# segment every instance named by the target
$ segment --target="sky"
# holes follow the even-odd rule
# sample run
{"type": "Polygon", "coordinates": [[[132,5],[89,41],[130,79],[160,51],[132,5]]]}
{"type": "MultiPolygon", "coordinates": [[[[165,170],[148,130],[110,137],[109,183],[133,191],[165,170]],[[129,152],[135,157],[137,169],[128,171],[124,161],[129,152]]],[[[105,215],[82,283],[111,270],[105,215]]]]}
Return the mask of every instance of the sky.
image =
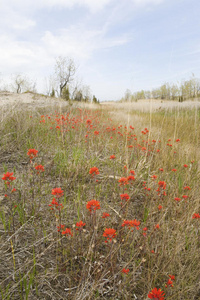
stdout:
{"type": "Polygon", "coordinates": [[[133,93],[142,89],[149,90],[158,87],[165,82],[174,83],[190,79],[193,74],[200,79],[200,0],[194,0],[16,0],[0,0],[0,82],[1,86],[17,74],[23,74],[36,81],[38,91],[45,93],[46,89],[46,82],[50,75],[54,74],[55,60],[60,56],[72,58],[76,64],[78,81],[89,86],[91,91],[100,101],[111,100],[119,100],[128,88],[133,93]]]}

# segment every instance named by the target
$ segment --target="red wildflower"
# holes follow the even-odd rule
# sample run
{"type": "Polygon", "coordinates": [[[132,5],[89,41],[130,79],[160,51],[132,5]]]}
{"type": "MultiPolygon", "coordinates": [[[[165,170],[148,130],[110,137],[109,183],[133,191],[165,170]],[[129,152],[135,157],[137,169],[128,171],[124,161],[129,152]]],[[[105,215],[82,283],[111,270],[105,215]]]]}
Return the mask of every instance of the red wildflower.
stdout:
{"type": "Polygon", "coordinates": [[[121,272],[127,275],[128,274],[130,270],[128,269],[123,268],[121,272]]]}
{"type": "Polygon", "coordinates": [[[16,188],[13,188],[11,192],[15,192],[16,190],[16,188]]]}
{"type": "Polygon", "coordinates": [[[148,298],[158,300],[164,300],[164,296],[166,294],[160,289],[157,290],[157,288],[156,288],[152,289],[152,291],[148,294],[148,298]]]}
{"type": "Polygon", "coordinates": [[[176,142],[179,142],[180,140],[181,139],[176,139],[176,142]]]}
{"type": "Polygon", "coordinates": [[[154,181],[157,177],[157,175],[152,175],[151,177],[154,181]]]}
{"type": "Polygon", "coordinates": [[[51,209],[53,209],[52,205],[53,206],[58,209],[63,207],[63,205],[58,203],[54,197],[50,205],[49,203],[49,206],[52,207],[51,209]]]}
{"type": "Polygon", "coordinates": [[[92,177],[94,177],[94,176],[99,174],[99,169],[96,167],[92,167],[89,172],[90,175],[91,173],[92,177]]]}
{"type": "Polygon", "coordinates": [[[160,227],[159,223],[158,225],[157,223],[155,226],[155,229],[159,229],[160,227]]]}
{"type": "Polygon", "coordinates": [[[103,236],[107,238],[107,241],[105,241],[107,244],[108,241],[112,241],[113,237],[114,239],[116,235],[116,230],[111,228],[106,228],[104,231],[103,236]]]}
{"type": "Polygon", "coordinates": [[[72,233],[70,228],[66,228],[65,231],[62,231],[62,234],[68,236],[73,236],[73,233],[72,233]]]}
{"type": "Polygon", "coordinates": [[[3,180],[7,181],[8,186],[9,185],[9,181],[12,181],[16,179],[17,178],[12,176],[13,174],[13,172],[9,173],[11,172],[7,172],[7,173],[3,175],[2,180],[3,180]]]}
{"type": "Polygon", "coordinates": [[[30,160],[31,160],[37,156],[38,150],[33,149],[29,149],[27,153],[28,157],[29,155],[30,160]]]}
{"type": "Polygon", "coordinates": [[[86,121],[87,125],[89,125],[93,122],[89,119],[86,121]]]}
{"type": "Polygon", "coordinates": [[[80,221],[76,223],[76,226],[79,227],[75,229],[77,230],[79,230],[83,229],[83,227],[87,224],[85,223],[84,223],[81,221],[80,221]]]}
{"type": "Polygon", "coordinates": [[[178,202],[181,201],[181,198],[177,197],[175,197],[174,200],[178,202]]]}
{"type": "Polygon", "coordinates": [[[61,197],[62,195],[63,197],[64,191],[60,189],[62,188],[54,188],[56,189],[52,189],[52,193],[54,196],[55,194],[57,198],[61,197]]]}
{"type": "Polygon", "coordinates": [[[135,179],[136,178],[132,175],[129,175],[127,178],[128,181],[134,181],[135,179]]]}
{"type": "Polygon", "coordinates": [[[200,214],[198,213],[194,213],[192,217],[192,219],[199,219],[200,218],[200,214]]]}
{"type": "Polygon", "coordinates": [[[143,236],[146,236],[147,235],[146,231],[149,229],[146,227],[144,228],[143,229],[143,236]]]}
{"type": "Polygon", "coordinates": [[[183,195],[182,198],[187,199],[189,197],[187,195],[183,195]]]}
{"type": "Polygon", "coordinates": [[[170,280],[175,281],[175,276],[173,275],[167,275],[172,279],[170,280]]]}
{"type": "Polygon", "coordinates": [[[158,184],[160,188],[165,189],[166,189],[166,182],[164,181],[159,181],[158,184]]]}
{"type": "Polygon", "coordinates": [[[163,208],[162,205],[159,205],[158,208],[160,210],[163,208]]]}
{"type": "Polygon", "coordinates": [[[190,190],[192,189],[188,186],[186,186],[185,185],[184,190],[190,190]]]}
{"type": "Polygon", "coordinates": [[[98,201],[94,199],[93,199],[89,201],[88,200],[86,207],[91,213],[97,210],[98,209],[100,209],[100,205],[99,201],[98,201]]]}
{"type": "Polygon", "coordinates": [[[64,229],[65,225],[59,225],[61,226],[57,226],[57,230],[59,233],[61,229],[64,229]]]}
{"type": "Polygon", "coordinates": [[[99,135],[99,131],[94,131],[95,136],[96,135],[99,135]]]}
{"type": "Polygon", "coordinates": [[[111,159],[115,159],[117,157],[115,155],[111,155],[110,158],[111,159]]]}
{"type": "Polygon", "coordinates": [[[39,165],[34,168],[37,170],[37,174],[41,173],[39,172],[44,172],[44,166],[40,165],[39,165]]]}
{"type": "Polygon", "coordinates": [[[120,187],[122,185],[127,185],[128,183],[128,179],[124,177],[121,178],[117,181],[120,183],[120,187]]]}
{"type": "Polygon", "coordinates": [[[139,229],[140,221],[139,221],[135,219],[136,220],[124,220],[122,224],[122,227],[127,226],[130,230],[131,227],[135,227],[138,231],[139,229]]]}
{"type": "Polygon", "coordinates": [[[122,194],[120,195],[121,199],[121,200],[125,200],[126,201],[130,199],[130,196],[127,194],[122,194]]]}
{"type": "Polygon", "coordinates": [[[173,172],[176,172],[178,170],[176,169],[172,169],[173,172]]]}
{"type": "Polygon", "coordinates": [[[135,171],[134,170],[130,170],[130,173],[133,175],[135,175],[135,171]]]}
{"type": "Polygon", "coordinates": [[[169,278],[165,286],[167,289],[168,285],[169,287],[173,287],[173,281],[170,279],[169,278]]]}
{"type": "Polygon", "coordinates": [[[159,168],[159,171],[163,172],[164,171],[163,168],[159,168]]]}
{"type": "Polygon", "coordinates": [[[105,212],[104,212],[102,216],[102,218],[105,218],[110,217],[110,214],[105,212]]]}
{"type": "Polygon", "coordinates": [[[184,164],[184,167],[187,168],[189,166],[186,164],[184,164]]]}

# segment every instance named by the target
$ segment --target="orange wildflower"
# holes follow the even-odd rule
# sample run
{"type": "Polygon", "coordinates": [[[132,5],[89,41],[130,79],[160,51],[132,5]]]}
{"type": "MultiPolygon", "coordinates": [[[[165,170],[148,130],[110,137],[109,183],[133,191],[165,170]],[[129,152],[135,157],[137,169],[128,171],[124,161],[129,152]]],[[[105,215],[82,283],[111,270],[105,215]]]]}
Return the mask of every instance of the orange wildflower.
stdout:
{"type": "Polygon", "coordinates": [[[150,293],[149,291],[148,298],[158,300],[164,300],[164,297],[165,293],[160,289],[154,288],[150,293]]]}
{"type": "Polygon", "coordinates": [[[173,287],[173,281],[170,279],[169,278],[165,286],[167,289],[168,285],[169,287],[173,287]]]}
{"type": "Polygon", "coordinates": [[[104,231],[103,236],[107,238],[106,242],[105,240],[106,244],[108,241],[112,241],[113,237],[114,239],[116,235],[116,230],[111,228],[106,228],[104,231]]]}
{"type": "Polygon", "coordinates": [[[9,173],[11,172],[5,172],[7,173],[3,175],[2,180],[4,180],[7,185],[11,184],[10,183],[9,181],[13,181],[17,178],[12,176],[13,174],[13,172],[9,173]]]}
{"type": "Polygon", "coordinates": [[[192,189],[188,186],[186,186],[185,185],[184,190],[190,190],[192,189]]]}
{"type": "Polygon", "coordinates": [[[55,208],[59,209],[63,207],[63,205],[58,203],[54,197],[50,205],[49,203],[49,205],[51,208],[52,210],[54,206],[55,208]]]}
{"type": "Polygon", "coordinates": [[[86,207],[90,212],[91,213],[97,210],[98,209],[100,209],[100,205],[99,201],[98,201],[94,199],[93,199],[89,201],[88,201],[86,205],[86,207]]]}
{"type": "Polygon", "coordinates": [[[44,166],[40,165],[39,165],[34,168],[37,170],[37,174],[41,173],[39,172],[44,172],[44,166]]]}
{"type": "Polygon", "coordinates": [[[139,221],[135,219],[136,220],[124,220],[122,224],[122,228],[123,227],[127,226],[130,230],[131,227],[135,227],[138,231],[139,229],[140,221],[139,221]]]}
{"type": "Polygon", "coordinates": [[[33,149],[29,149],[27,153],[28,157],[29,155],[30,160],[31,160],[37,156],[38,150],[33,149]]]}
{"type": "Polygon", "coordinates": [[[77,222],[76,225],[77,226],[76,230],[82,230],[83,228],[86,224],[87,223],[84,223],[81,221],[77,222]]]}
{"type": "Polygon", "coordinates": [[[134,181],[135,179],[136,178],[132,175],[130,175],[127,177],[128,183],[130,181],[134,181]]]}
{"type": "Polygon", "coordinates": [[[126,201],[130,199],[130,196],[127,194],[122,194],[120,195],[121,199],[121,200],[125,200],[126,201]]]}
{"type": "Polygon", "coordinates": [[[192,217],[192,219],[200,219],[200,214],[198,213],[194,213],[192,217]]]}
{"type": "Polygon", "coordinates": [[[91,173],[92,177],[94,177],[94,176],[99,174],[99,169],[96,167],[92,167],[89,172],[90,175],[91,173]]]}
{"type": "Polygon", "coordinates": [[[102,218],[105,218],[110,217],[110,214],[105,212],[104,212],[102,216],[102,218]]]}
{"type": "Polygon", "coordinates": [[[130,270],[128,269],[123,268],[121,272],[127,275],[128,275],[128,274],[130,270]]]}
{"type": "Polygon", "coordinates": [[[118,180],[118,182],[120,183],[120,187],[122,185],[127,185],[128,183],[128,179],[125,177],[123,177],[118,180]]]}
{"type": "Polygon", "coordinates": [[[55,194],[57,198],[61,197],[62,195],[63,197],[64,191],[60,189],[62,188],[54,188],[56,189],[52,189],[52,193],[54,196],[55,194]]]}
{"type": "Polygon", "coordinates": [[[66,228],[63,232],[62,230],[62,234],[68,236],[73,236],[73,233],[72,233],[70,228],[66,228]]]}
{"type": "Polygon", "coordinates": [[[181,201],[181,198],[177,197],[175,197],[174,200],[178,202],[181,201]]]}

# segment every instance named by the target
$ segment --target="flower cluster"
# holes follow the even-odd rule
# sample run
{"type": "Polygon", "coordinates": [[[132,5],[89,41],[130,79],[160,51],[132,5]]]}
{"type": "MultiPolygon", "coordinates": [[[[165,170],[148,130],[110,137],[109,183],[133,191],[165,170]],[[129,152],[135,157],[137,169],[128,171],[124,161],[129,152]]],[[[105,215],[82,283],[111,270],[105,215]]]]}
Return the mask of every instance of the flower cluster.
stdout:
{"type": "Polygon", "coordinates": [[[29,149],[27,153],[28,157],[29,155],[30,160],[31,160],[37,156],[38,150],[33,149],[29,149]]]}
{"type": "Polygon", "coordinates": [[[129,228],[129,229],[133,227],[135,227],[138,231],[139,229],[140,221],[139,221],[135,219],[136,220],[124,220],[122,224],[122,227],[126,227],[125,226],[129,228]]]}
{"type": "Polygon", "coordinates": [[[154,288],[150,291],[152,292],[149,292],[148,297],[148,298],[156,300],[164,300],[164,297],[165,293],[159,288],[160,289],[154,288]]]}
{"type": "Polygon", "coordinates": [[[83,228],[83,227],[87,224],[82,222],[82,221],[80,221],[76,223],[76,228],[77,226],[76,230],[82,230],[83,228]]]}
{"type": "Polygon", "coordinates": [[[3,175],[2,180],[4,180],[6,185],[11,185],[9,184],[17,178],[12,176],[13,174],[13,172],[9,173],[11,172],[5,172],[7,173],[3,175]]]}
{"type": "Polygon", "coordinates": [[[54,208],[59,209],[63,208],[63,206],[60,202],[60,205],[56,200],[54,197],[52,201],[50,205],[49,203],[49,205],[53,211],[54,208]]]}
{"type": "Polygon", "coordinates": [[[99,174],[99,169],[97,167],[94,167],[90,168],[89,174],[92,175],[93,178],[94,176],[99,174]]]}
{"type": "Polygon", "coordinates": [[[116,237],[116,230],[111,228],[106,228],[104,231],[103,236],[107,238],[108,239],[104,242],[107,243],[109,242],[107,241],[112,241],[112,239],[116,237]]]}
{"type": "Polygon", "coordinates": [[[95,212],[97,209],[100,209],[100,205],[99,201],[98,201],[94,199],[93,199],[89,201],[88,201],[86,205],[86,207],[90,212],[91,213],[95,212]]]}
{"type": "Polygon", "coordinates": [[[37,174],[41,174],[39,173],[44,172],[44,166],[42,165],[39,165],[35,166],[36,171],[37,169],[37,174]]]}

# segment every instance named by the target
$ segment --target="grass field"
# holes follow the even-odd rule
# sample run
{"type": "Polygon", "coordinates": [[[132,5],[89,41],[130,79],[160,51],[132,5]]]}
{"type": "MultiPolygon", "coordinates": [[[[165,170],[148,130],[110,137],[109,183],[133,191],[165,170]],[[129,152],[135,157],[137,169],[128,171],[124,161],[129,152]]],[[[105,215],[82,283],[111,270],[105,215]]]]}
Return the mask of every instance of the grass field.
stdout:
{"type": "Polygon", "coordinates": [[[172,108],[164,106],[159,109],[146,109],[147,104],[141,109],[120,103],[95,105],[59,105],[34,108],[16,105],[14,110],[1,108],[0,137],[0,169],[1,173],[0,192],[0,290],[2,299],[70,299],[74,300],[93,299],[151,299],[196,300],[200,299],[200,189],[199,181],[200,137],[200,111],[198,105],[186,105],[178,104],[172,108]]]}

